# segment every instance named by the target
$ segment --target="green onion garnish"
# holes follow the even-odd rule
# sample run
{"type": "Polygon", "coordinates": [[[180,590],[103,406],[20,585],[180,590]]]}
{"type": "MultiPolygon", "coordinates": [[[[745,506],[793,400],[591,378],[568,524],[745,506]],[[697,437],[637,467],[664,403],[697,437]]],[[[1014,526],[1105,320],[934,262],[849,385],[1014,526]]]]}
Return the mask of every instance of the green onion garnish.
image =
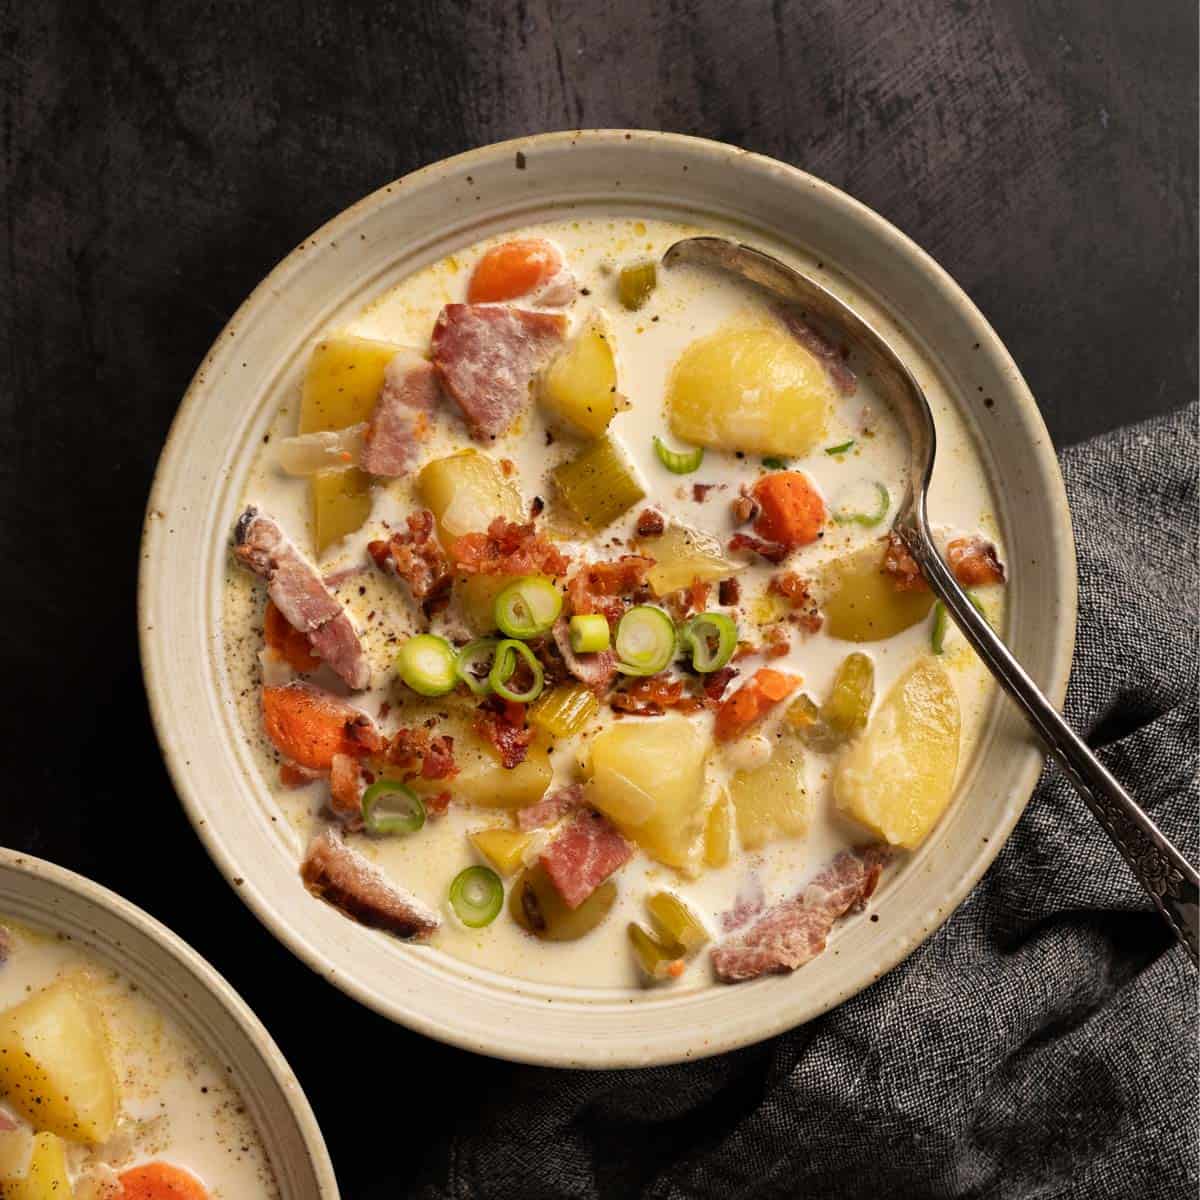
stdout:
{"type": "Polygon", "coordinates": [[[688,474],[698,469],[703,461],[704,453],[703,447],[697,447],[689,451],[671,451],[656,434],[652,440],[656,455],[661,463],[671,472],[677,474],[688,474]]]}
{"type": "Polygon", "coordinates": [[[404,683],[418,694],[431,697],[443,695],[451,691],[457,682],[456,667],[457,655],[448,641],[435,635],[423,634],[409,638],[401,647],[396,658],[397,670],[404,683]]]}
{"type": "Polygon", "coordinates": [[[422,800],[409,786],[397,780],[381,779],[369,786],[364,792],[361,803],[363,822],[368,833],[379,835],[409,834],[418,831],[425,824],[426,812],[422,800]]]}
{"type": "Polygon", "coordinates": [[[451,883],[449,891],[449,901],[458,919],[469,928],[479,928],[489,925],[498,914],[503,904],[504,896],[503,884],[496,872],[487,867],[477,865],[465,869],[459,873],[451,883]]]}
{"type": "Polygon", "coordinates": [[[530,575],[516,580],[501,591],[494,604],[494,619],[498,628],[509,637],[527,639],[539,636],[550,629],[561,612],[563,600],[560,592],[546,576],[530,575]]]}
{"type": "Polygon", "coordinates": [[[824,453],[831,456],[846,453],[856,445],[856,439],[851,439],[843,443],[825,449],[824,453]]]}
{"type": "Polygon", "coordinates": [[[762,465],[768,469],[777,470],[782,470],[788,468],[788,460],[784,458],[775,456],[769,456],[762,459],[762,465]]]}
{"type": "Polygon", "coordinates": [[[676,651],[676,632],[674,624],[668,614],[662,609],[647,605],[640,605],[632,608],[623,615],[618,625],[615,642],[615,649],[618,657],[617,670],[627,675],[648,676],[663,670],[671,661],[676,651]]]}
{"type": "MultiPolygon", "coordinates": [[[[944,652],[944,642],[949,622],[948,613],[943,602],[939,600],[935,602],[933,621],[931,631],[931,649],[934,654],[941,656],[944,652]]],[[[991,621],[979,599],[971,592],[967,590],[966,594],[968,599],[976,610],[990,626],[991,621]]]]}
{"type": "Polygon", "coordinates": [[[866,512],[839,510],[833,514],[833,521],[839,525],[856,524],[866,527],[872,527],[882,522],[888,513],[891,502],[890,493],[884,484],[877,482],[873,485],[876,493],[877,501],[876,508],[870,512],[866,512]]]}
{"type": "Polygon", "coordinates": [[[569,619],[569,634],[571,649],[577,654],[603,651],[608,648],[610,640],[610,632],[607,618],[602,614],[576,614],[569,619]]]}
{"type": "Polygon", "coordinates": [[[489,683],[494,692],[507,700],[522,703],[531,702],[541,694],[544,684],[544,672],[540,662],[524,642],[505,638],[496,647],[495,656],[489,676],[489,683]],[[527,667],[532,677],[528,688],[523,691],[516,691],[508,685],[523,663],[527,667]]]}
{"type": "Polygon", "coordinates": [[[724,613],[706,611],[690,619],[681,629],[680,636],[684,649],[690,656],[693,669],[701,673],[708,673],[719,669],[728,663],[737,646],[737,629],[733,620],[724,613]]]}
{"type": "Polygon", "coordinates": [[[455,667],[457,678],[466,684],[473,694],[480,696],[487,695],[491,690],[488,678],[500,640],[495,638],[485,638],[471,642],[460,651],[457,657],[455,667]]]}

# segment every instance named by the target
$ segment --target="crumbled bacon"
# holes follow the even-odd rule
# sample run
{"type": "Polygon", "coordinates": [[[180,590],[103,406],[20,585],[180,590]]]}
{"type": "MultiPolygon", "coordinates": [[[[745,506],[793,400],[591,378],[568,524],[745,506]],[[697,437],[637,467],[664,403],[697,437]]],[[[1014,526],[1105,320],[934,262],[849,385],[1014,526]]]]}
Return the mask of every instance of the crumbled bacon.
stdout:
{"type": "Polygon", "coordinates": [[[570,560],[543,535],[537,533],[533,523],[519,524],[499,516],[491,522],[486,533],[469,533],[457,539],[451,552],[459,569],[470,574],[494,574],[515,575],[538,574],[561,577],[567,569],[570,560]]]}
{"type": "Polygon", "coordinates": [[[818,632],[823,623],[823,617],[811,592],[810,582],[794,572],[782,572],[772,577],[767,591],[784,598],[793,611],[790,619],[807,632],[818,632]]]}
{"type": "Polygon", "coordinates": [[[722,484],[712,484],[694,483],[692,486],[692,495],[694,502],[699,503],[705,502],[710,491],[726,486],[722,484]]]}
{"type": "Polygon", "coordinates": [[[740,600],[740,582],[734,577],[730,577],[719,582],[718,589],[718,600],[720,605],[728,607],[737,605],[740,600]]]}
{"type": "Polygon", "coordinates": [[[761,511],[761,507],[755,499],[748,495],[742,494],[732,501],[731,506],[732,515],[736,524],[745,524],[755,520],[761,511]]]}
{"type": "Polygon", "coordinates": [[[474,724],[476,732],[491,743],[500,755],[502,766],[512,770],[523,761],[533,737],[533,730],[527,727],[525,720],[525,706],[514,702],[500,701],[500,706],[486,701],[478,710],[474,724]]]}
{"type": "Polygon", "coordinates": [[[790,640],[785,629],[781,625],[776,624],[768,627],[765,632],[762,650],[764,657],[769,658],[783,657],[790,652],[790,640]]]}
{"type": "Polygon", "coordinates": [[[788,547],[747,534],[737,533],[729,540],[728,547],[731,551],[746,550],[759,554],[763,558],[772,563],[779,564],[789,553],[788,547]]]}
{"type": "Polygon", "coordinates": [[[692,614],[704,611],[711,588],[709,583],[696,579],[688,587],[680,589],[663,597],[663,603],[675,621],[681,621],[692,614]]]}
{"type": "Polygon", "coordinates": [[[407,532],[393,533],[389,539],[369,542],[367,551],[380,569],[389,570],[407,583],[415,600],[421,603],[427,615],[444,605],[448,599],[453,577],[447,560],[439,544],[434,537],[434,516],[427,510],[421,510],[406,517],[407,532]]]}
{"type": "Polygon", "coordinates": [[[685,685],[683,679],[671,679],[661,676],[636,679],[626,690],[613,693],[609,698],[610,705],[616,710],[630,714],[648,716],[659,715],[668,708],[683,713],[695,712],[704,707],[703,703],[695,698],[684,694],[685,685]]]}
{"type": "Polygon", "coordinates": [[[645,584],[647,573],[654,564],[653,558],[637,555],[625,555],[614,561],[601,561],[582,566],[567,584],[568,603],[572,612],[578,614],[601,612],[612,622],[618,621],[625,609],[620,597],[634,592],[645,584]]]}
{"type": "Polygon", "coordinates": [[[707,707],[717,707],[729,684],[739,674],[736,668],[726,666],[708,674],[704,675],[702,685],[706,698],[705,702],[707,707]]]}
{"type": "Polygon", "coordinates": [[[444,791],[424,798],[424,806],[429,817],[440,817],[447,811],[453,795],[450,791],[444,791]]]}
{"type": "Polygon", "coordinates": [[[1006,578],[1004,566],[999,560],[996,548],[993,544],[976,535],[952,540],[947,546],[946,557],[959,583],[965,587],[1003,584],[1006,578]]]}
{"type": "Polygon", "coordinates": [[[410,777],[418,776],[430,780],[450,779],[456,776],[459,770],[454,758],[452,737],[448,735],[432,735],[427,729],[402,727],[394,734],[385,751],[387,761],[408,773],[410,777]]]}
{"type": "Polygon", "coordinates": [[[892,578],[895,588],[900,591],[913,590],[926,590],[927,586],[918,566],[898,533],[890,531],[885,538],[886,546],[881,569],[892,578]]]}
{"type": "Polygon", "coordinates": [[[655,509],[647,508],[639,514],[635,527],[635,531],[638,536],[644,538],[660,536],[665,531],[665,521],[663,515],[655,509]]]}

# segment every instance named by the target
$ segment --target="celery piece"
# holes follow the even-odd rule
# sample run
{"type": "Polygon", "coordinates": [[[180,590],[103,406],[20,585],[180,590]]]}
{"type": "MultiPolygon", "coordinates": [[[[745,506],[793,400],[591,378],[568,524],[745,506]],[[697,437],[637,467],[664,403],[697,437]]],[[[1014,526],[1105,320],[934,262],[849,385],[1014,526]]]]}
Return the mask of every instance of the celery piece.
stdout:
{"type": "Polygon", "coordinates": [[[575,518],[590,529],[597,530],[606,526],[644,498],[645,493],[624,453],[612,438],[604,436],[585,448],[578,456],[554,468],[553,476],[562,498],[575,518]]]}
{"type": "Polygon", "coordinates": [[[598,713],[599,703],[593,692],[581,683],[556,687],[539,699],[529,711],[528,717],[531,723],[555,737],[569,737],[579,732],[598,713]]]}

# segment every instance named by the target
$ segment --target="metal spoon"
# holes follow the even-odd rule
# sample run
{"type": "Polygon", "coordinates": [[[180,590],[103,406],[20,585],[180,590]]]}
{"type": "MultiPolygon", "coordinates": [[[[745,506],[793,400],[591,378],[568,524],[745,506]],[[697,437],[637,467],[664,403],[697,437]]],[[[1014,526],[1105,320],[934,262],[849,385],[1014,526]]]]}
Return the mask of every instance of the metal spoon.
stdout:
{"type": "Polygon", "coordinates": [[[1062,718],[970,601],[935,547],[929,528],[926,503],[936,450],[935,429],[929,404],[920,386],[887,341],[844,303],[818,283],[754,248],[717,237],[696,237],[674,243],[663,257],[664,265],[688,264],[725,270],[759,286],[776,297],[848,335],[862,353],[875,383],[906,426],[910,444],[910,481],[893,525],[933,590],[986,665],[1036,730],[1049,752],[1088,805],[1196,963],[1200,938],[1198,906],[1200,876],[1062,718]]]}

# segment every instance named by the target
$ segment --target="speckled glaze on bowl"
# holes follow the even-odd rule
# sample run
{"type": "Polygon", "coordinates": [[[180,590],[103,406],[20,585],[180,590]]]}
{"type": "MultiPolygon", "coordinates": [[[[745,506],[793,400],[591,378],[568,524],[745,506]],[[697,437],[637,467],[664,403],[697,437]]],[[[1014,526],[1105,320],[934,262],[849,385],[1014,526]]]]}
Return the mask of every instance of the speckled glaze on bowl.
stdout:
{"type": "Polygon", "coordinates": [[[70,937],[77,945],[111,964],[193,1037],[220,1064],[225,1065],[259,1133],[277,1179],[282,1200],[337,1200],[339,1194],[328,1152],[302,1088],[267,1031],[230,985],[202,958],[172,932],[122,897],[79,875],[35,857],[0,848],[0,915],[70,937]]]}
{"type": "Polygon", "coordinates": [[[357,203],[303,243],[267,277],[236,314],[199,369],[175,420],[149,501],[142,552],[139,617],[144,671],[153,715],[169,769],[191,819],[218,866],[264,923],[315,970],[376,1011],[417,1031],[482,1053],[551,1065],[609,1067],[670,1062],[731,1050],[801,1024],[858,992],[901,960],[946,918],[984,872],[1026,805],[1043,759],[1016,713],[998,701],[956,802],[927,842],[880,888],[877,924],[854,918],[840,925],[827,952],[793,975],[679,994],[531,984],[463,963],[428,947],[410,947],[353,924],[303,891],[295,852],[275,822],[272,802],[244,742],[220,663],[222,563],[248,469],[276,404],[297,386],[310,343],[415,270],[485,236],[578,206],[599,206],[689,221],[718,220],[815,253],[853,289],[870,316],[932,363],[957,397],[997,496],[1012,575],[1006,637],[1034,677],[1057,703],[1064,693],[1074,644],[1076,589],[1074,548],[1063,486],[1048,433],[1016,366],[982,315],[936,263],[881,217],[834,188],[787,165],[725,145],[669,134],[639,131],[583,131],[542,135],[472,151],[414,173],[357,203]]]}

